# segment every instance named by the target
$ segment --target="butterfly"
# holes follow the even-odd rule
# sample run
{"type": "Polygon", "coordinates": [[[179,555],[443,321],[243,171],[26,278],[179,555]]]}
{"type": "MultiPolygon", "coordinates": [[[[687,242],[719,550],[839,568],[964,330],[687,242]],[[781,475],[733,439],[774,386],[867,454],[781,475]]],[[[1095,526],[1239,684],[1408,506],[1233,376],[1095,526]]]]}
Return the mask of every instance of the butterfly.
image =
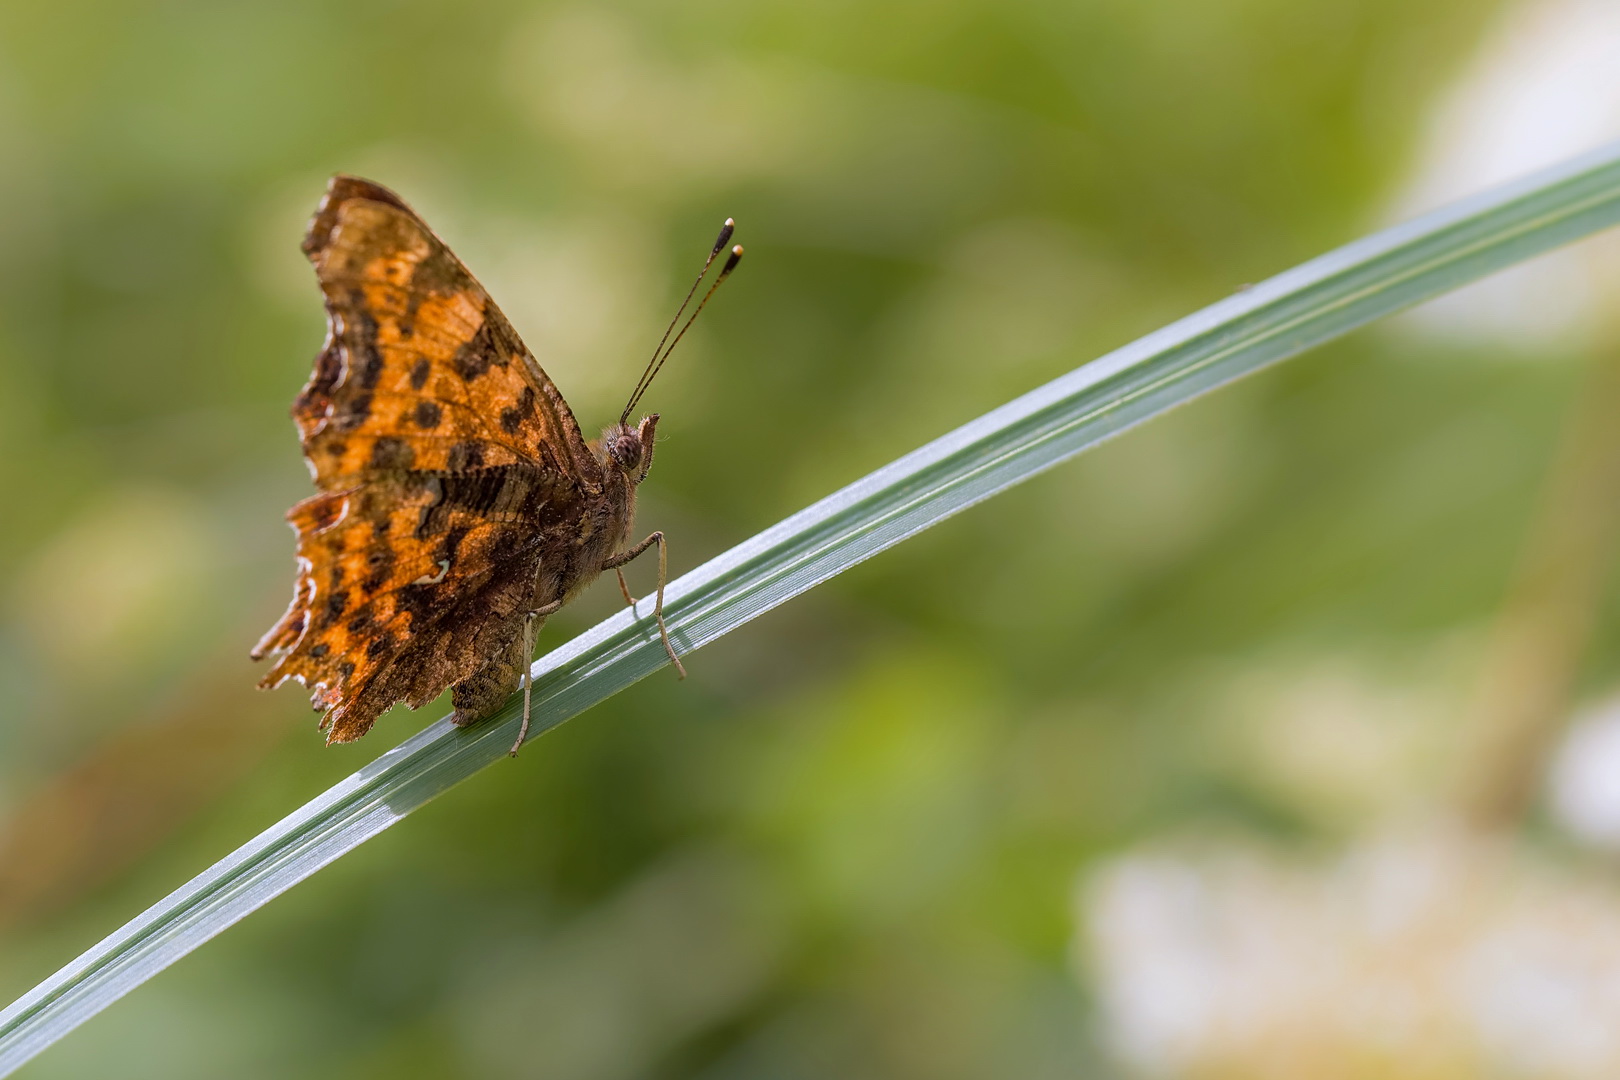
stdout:
{"type": "MultiPolygon", "coordinates": [[[[493,713],[523,684],[525,712],[514,755],[529,731],[530,663],[539,626],[601,574],[657,547],[660,571],[654,615],[666,653],[685,677],[662,618],[668,547],[661,531],[632,543],[636,491],[651,469],[658,413],[629,420],[669,353],[743,254],[736,245],[673,342],[670,335],[734,231],[729,218],[617,421],[588,442],[563,396],[484,289],[448,247],[397,194],[367,179],[333,176],[302,243],[325,297],[329,334],[292,412],[318,493],[296,504],[286,515],[298,538],[292,604],[250,654],[273,665],[259,685],[269,690],[292,678],[308,688],[329,743],[357,740],[396,702],[419,708],[450,688],[456,725],[471,725],[493,713]]],[[[636,603],[618,573],[625,602],[636,603]]]]}

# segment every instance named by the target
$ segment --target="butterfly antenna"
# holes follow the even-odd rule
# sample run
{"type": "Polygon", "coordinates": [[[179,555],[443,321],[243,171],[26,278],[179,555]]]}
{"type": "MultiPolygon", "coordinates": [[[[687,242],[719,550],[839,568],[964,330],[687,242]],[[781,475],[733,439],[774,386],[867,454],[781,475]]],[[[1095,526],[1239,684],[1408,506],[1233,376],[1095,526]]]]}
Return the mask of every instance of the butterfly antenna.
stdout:
{"type": "Polygon", "coordinates": [[[639,402],[640,398],[679,342],[717,290],[739,263],[744,251],[742,245],[736,245],[702,299],[653,366],[649,367],[649,372],[627,406],[621,421],[625,422],[639,402]]]}
{"type": "MultiPolygon", "coordinates": [[[[660,356],[668,357],[664,347],[718,254],[724,249],[734,232],[735,224],[733,219],[727,218],[700,271],[664,333],[633,391],[620,419],[621,424],[626,422],[662,363],[660,356]]],[[[723,268],[720,277],[716,279],[715,285],[736,263],[735,254],[723,268]]],[[[713,291],[713,286],[699,305],[699,311],[713,291]]]]}

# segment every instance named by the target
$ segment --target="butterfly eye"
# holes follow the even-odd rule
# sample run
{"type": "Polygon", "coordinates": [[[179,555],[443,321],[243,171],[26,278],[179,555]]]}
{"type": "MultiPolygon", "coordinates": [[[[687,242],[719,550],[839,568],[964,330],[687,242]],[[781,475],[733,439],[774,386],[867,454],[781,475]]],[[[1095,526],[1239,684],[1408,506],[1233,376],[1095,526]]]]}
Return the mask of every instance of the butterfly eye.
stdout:
{"type": "Polygon", "coordinates": [[[640,466],[643,451],[641,439],[634,432],[624,431],[615,438],[611,452],[616,462],[626,471],[634,471],[640,466]]]}

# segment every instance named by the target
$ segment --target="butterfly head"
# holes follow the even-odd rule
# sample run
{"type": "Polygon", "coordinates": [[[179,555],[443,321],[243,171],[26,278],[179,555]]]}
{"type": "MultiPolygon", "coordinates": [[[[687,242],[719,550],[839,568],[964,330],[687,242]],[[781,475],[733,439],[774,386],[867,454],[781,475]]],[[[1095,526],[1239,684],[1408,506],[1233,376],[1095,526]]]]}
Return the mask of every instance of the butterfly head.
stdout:
{"type": "Polygon", "coordinates": [[[643,418],[635,429],[622,422],[611,426],[604,431],[601,445],[605,453],[605,458],[616,466],[635,484],[639,484],[645,477],[650,469],[653,453],[655,428],[659,418],[658,414],[652,414],[643,418]]]}

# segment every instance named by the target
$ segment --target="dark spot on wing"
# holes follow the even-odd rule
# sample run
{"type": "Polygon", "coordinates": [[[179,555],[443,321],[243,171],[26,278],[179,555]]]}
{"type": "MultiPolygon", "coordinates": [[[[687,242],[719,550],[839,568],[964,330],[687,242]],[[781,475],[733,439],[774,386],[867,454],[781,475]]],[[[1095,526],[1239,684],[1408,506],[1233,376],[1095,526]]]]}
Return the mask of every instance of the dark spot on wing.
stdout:
{"type": "Polygon", "coordinates": [[[399,438],[384,436],[377,439],[373,445],[369,463],[370,467],[378,470],[399,471],[412,469],[414,462],[414,452],[408,444],[399,438]]]}
{"type": "Polygon", "coordinates": [[[391,634],[384,632],[370,641],[366,648],[367,659],[375,659],[393,652],[396,647],[395,639],[391,634]]]}
{"type": "Polygon", "coordinates": [[[387,583],[395,561],[394,553],[388,547],[377,547],[369,550],[366,561],[370,572],[360,587],[365,591],[373,593],[379,591],[387,583]]]}
{"type": "Polygon", "coordinates": [[[532,414],[536,395],[532,387],[525,386],[518,402],[502,411],[499,418],[500,425],[508,434],[516,434],[525,420],[532,414]]]}
{"type": "Polygon", "coordinates": [[[340,431],[352,431],[361,425],[370,414],[373,396],[370,392],[362,392],[334,409],[331,422],[334,429],[340,431]]]}
{"type": "Polygon", "coordinates": [[[436,402],[424,400],[416,405],[413,416],[414,421],[418,427],[430,430],[438,426],[442,418],[442,409],[436,402]]]}
{"type": "Polygon", "coordinates": [[[337,670],[341,681],[347,681],[352,675],[355,669],[353,662],[344,659],[337,664],[337,670]]]}
{"type": "Polygon", "coordinates": [[[429,359],[422,358],[417,360],[413,366],[409,376],[411,386],[417,390],[421,390],[425,384],[431,371],[431,365],[429,359]]]}
{"type": "Polygon", "coordinates": [[[493,322],[486,318],[475,335],[458,349],[452,360],[455,369],[464,380],[470,381],[484,374],[494,364],[505,362],[499,354],[493,330],[493,322]]]}
{"type": "Polygon", "coordinates": [[[327,622],[335,622],[341,617],[348,605],[349,596],[346,590],[337,590],[329,595],[326,602],[325,613],[327,622]]]}
{"type": "Polygon", "coordinates": [[[351,351],[352,370],[351,375],[360,389],[368,391],[376,388],[384,362],[377,344],[378,325],[365,306],[364,294],[357,289],[351,296],[351,311],[345,314],[346,337],[351,351]]]}
{"type": "Polygon", "coordinates": [[[330,650],[329,644],[325,642],[319,642],[309,649],[308,654],[311,658],[318,659],[323,658],[329,654],[330,650]]]}

